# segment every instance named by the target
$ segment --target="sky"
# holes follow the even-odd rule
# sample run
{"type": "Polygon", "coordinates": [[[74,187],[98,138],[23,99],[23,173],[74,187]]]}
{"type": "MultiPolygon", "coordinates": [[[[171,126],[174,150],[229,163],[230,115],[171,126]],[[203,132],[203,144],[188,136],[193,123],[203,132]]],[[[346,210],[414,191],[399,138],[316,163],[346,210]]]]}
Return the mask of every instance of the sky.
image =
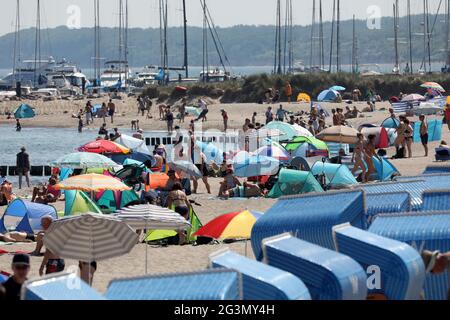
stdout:
{"type": "MultiPolygon", "coordinates": [[[[215,24],[224,27],[242,24],[247,25],[264,25],[275,24],[276,0],[206,0],[215,24]]],[[[41,24],[42,28],[54,27],[64,25],[72,27],[90,27],[94,25],[93,9],[93,0],[41,0],[42,13],[41,18],[41,24]]],[[[366,20],[372,14],[379,14],[383,16],[392,16],[392,6],[395,0],[341,0],[341,20],[351,19],[354,14],[357,18],[366,20]]],[[[159,0],[129,0],[129,26],[142,28],[155,27],[159,26],[158,6],[159,0]]],[[[16,11],[16,0],[1,0],[0,23],[0,36],[14,31],[16,11]]],[[[119,0],[101,0],[101,26],[118,27],[119,19],[119,0]]],[[[313,0],[293,0],[294,25],[307,25],[311,23],[312,17],[312,6],[313,0]]],[[[36,6],[37,0],[19,0],[21,4],[21,20],[22,28],[34,27],[36,21],[36,6]]],[[[200,0],[186,0],[189,25],[202,26],[202,12],[200,0]]],[[[168,21],[170,26],[182,26],[182,0],[169,0],[169,16],[168,21]]],[[[331,20],[332,10],[332,0],[322,0],[324,21],[331,20]]],[[[422,0],[411,0],[412,13],[423,13],[422,0]]],[[[439,4],[439,0],[430,0],[430,12],[435,13],[439,4]]],[[[400,0],[400,16],[406,15],[406,0],[400,0]]],[[[444,4],[440,11],[444,13],[444,4]]],[[[281,0],[283,4],[287,0],[281,0]]]]}

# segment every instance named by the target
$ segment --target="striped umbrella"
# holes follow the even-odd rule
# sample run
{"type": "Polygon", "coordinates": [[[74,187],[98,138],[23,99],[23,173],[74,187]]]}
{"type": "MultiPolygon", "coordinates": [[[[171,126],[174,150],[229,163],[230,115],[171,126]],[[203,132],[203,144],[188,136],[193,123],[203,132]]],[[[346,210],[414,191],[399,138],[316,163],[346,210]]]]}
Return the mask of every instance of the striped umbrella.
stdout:
{"type": "Polygon", "coordinates": [[[91,142],[84,145],[78,148],[78,151],[82,152],[86,152],[102,154],[129,154],[131,150],[119,144],[112,141],[106,140],[97,140],[92,142],[91,142]]]}
{"type": "Polygon", "coordinates": [[[50,166],[54,167],[63,168],[77,169],[96,168],[109,168],[116,167],[119,165],[107,157],[100,154],[85,152],[76,152],[64,156],[50,163],[50,166]]]}
{"type": "Polygon", "coordinates": [[[191,227],[189,222],[176,212],[169,209],[153,205],[138,205],[136,206],[132,206],[118,211],[114,216],[128,224],[131,227],[135,229],[160,230],[165,229],[170,230],[187,229],[191,227]]]}
{"type": "Polygon", "coordinates": [[[119,180],[115,178],[106,175],[96,174],[85,174],[71,177],[56,185],[56,189],[69,190],[79,190],[87,192],[107,190],[118,191],[132,190],[127,186],[119,180]]]}
{"type": "Polygon", "coordinates": [[[439,83],[433,82],[426,82],[424,83],[420,86],[424,88],[436,90],[441,92],[445,92],[445,90],[439,83]]]}
{"type": "Polygon", "coordinates": [[[129,253],[138,241],[138,236],[127,224],[116,218],[95,214],[87,213],[79,216],[63,218],[53,222],[47,232],[44,238],[44,245],[51,251],[57,255],[64,258],[88,262],[104,260],[123,255],[129,253]]]}
{"type": "Polygon", "coordinates": [[[198,230],[193,236],[202,236],[217,239],[250,239],[253,226],[257,220],[263,215],[262,213],[247,210],[240,212],[235,212],[222,215],[216,218],[198,230]]]}

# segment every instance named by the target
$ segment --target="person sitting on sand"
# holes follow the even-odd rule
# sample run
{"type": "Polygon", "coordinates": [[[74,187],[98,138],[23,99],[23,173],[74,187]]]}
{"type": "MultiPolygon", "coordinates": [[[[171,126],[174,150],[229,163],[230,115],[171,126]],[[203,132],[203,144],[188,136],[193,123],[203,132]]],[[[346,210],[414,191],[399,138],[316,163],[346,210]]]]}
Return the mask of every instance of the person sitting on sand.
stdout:
{"type": "Polygon", "coordinates": [[[229,198],[238,197],[243,198],[262,197],[264,194],[260,187],[258,185],[247,183],[249,182],[244,182],[243,185],[224,191],[221,196],[226,199],[229,198]]]}
{"type": "Polygon", "coordinates": [[[440,143],[439,148],[446,149],[450,149],[450,147],[447,143],[446,141],[442,140],[440,143]]]}
{"type": "Polygon", "coordinates": [[[61,195],[61,192],[55,188],[57,181],[54,177],[51,177],[48,182],[48,184],[41,185],[33,189],[32,202],[44,204],[53,203],[57,201],[61,195]]]}
{"type": "Polygon", "coordinates": [[[98,134],[101,135],[105,136],[108,135],[108,131],[106,127],[106,123],[103,123],[99,130],[98,134]]]}
{"type": "Polygon", "coordinates": [[[13,186],[11,182],[6,178],[3,178],[3,180],[0,185],[0,206],[7,205],[13,200],[13,186]]]}
{"type": "Polygon", "coordinates": [[[34,234],[30,234],[25,232],[21,232],[13,231],[12,232],[2,233],[0,233],[0,241],[6,242],[10,242],[14,243],[18,242],[25,243],[36,242],[36,237],[34,234]]]}
{"type": "Polygon", "coordinates": [[[80,261],[79,262],[80,278],[85,282],[91,286],[92,286],[94,274],[96,272],[97,268],[97,262],[95,261],[91,262],[91,263],[80,261]]]}
{"type": "Polygon", "coordinates": [[[37,256],[41,256],[41,252],[44,245],[43,240],[45,233],[48,229],[53,221],[53,217],[49,216],[45,216],[41,218],[41,224],[42,230],[36,234],[35,238],[31,240],[36,241],[36,246],[34,251],[30,255],[37,256]]]}
{"type": "Polygon", "coordinates": [[[219,197],[223,195],[225,191],[230,190],[242,185],[238,178],[234,175],[234,171],[232,168],[228,168],[224,177],[224,179],[221,183],[220,181],[219,197]]]}

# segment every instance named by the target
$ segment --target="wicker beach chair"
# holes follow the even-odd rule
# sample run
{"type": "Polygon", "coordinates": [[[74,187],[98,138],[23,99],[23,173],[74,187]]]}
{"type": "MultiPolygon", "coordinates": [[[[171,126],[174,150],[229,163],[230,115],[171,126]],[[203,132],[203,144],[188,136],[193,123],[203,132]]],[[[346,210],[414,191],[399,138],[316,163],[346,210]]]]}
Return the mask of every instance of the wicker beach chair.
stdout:
{"type": "Polygon", "coordinates": [[[421,211],[450,211],[450,189],[443,190],[433,190],[425,191],[422,196],[423,200],[421,211]]]}
{"type": "Polygon", "coordinates": [[[411,210],[411,195],[407,192],[395,192],[391,193],[386,193],[366,194],[366,208],[367,224],[370,225],[377,214],[383,213],[387,213],[408,212],[411,210]]]}

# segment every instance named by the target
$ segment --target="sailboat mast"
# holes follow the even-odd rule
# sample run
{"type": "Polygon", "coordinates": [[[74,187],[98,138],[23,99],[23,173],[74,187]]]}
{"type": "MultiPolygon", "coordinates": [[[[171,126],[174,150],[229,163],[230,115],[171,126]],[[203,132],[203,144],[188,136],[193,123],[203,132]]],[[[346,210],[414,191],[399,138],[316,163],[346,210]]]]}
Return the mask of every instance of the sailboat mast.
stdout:
{"type": "Polygon", "coordinates": [[[399,66],[399,61],[398,42],[398,0],[395,1],[397,2],[393,5],[394,25],[394,37],[395,45],[394,43],[395,55],[395,60],[394,73],[398,73],[400,71],[399,66]]]}
{"type": "Polygon", "coordinates": [[[449,43],[450,33],[450,0],[447,0],[446,5],[446,37],[445,41],[446,59],[446,67],[448,68],[450,65],[450,47],[449,43]]]}
{"type": "Polygon", "coordinates": [[[351,63],[352,69],[352,73],[356,73],[356,34],[355,19],[355,15],[353,15],[352,24],[353,35],[352,48],[352,59],[351,63]]]}
{"type": "Polygon", "coordinates": [[[409,70],[412,75],[413,73],[413,49],[412,32],[412,28],[411,9],[411,0],[408,0],[407,3],[407,7],[408,23],[409,43],[409,60],[410,66],[409,70]]]}
{"type": "Polygon", "coordinates": [[[282,25],[281,18],[281,1],[279,0],[278,15],[278,32],[279,36],[278,49],[278,65],[277,74],[282,74],[281,60],[282,52],[281,33],[281,23],[282,25]]]}
{"type": "Polygon", "coordinates": [[[186,4],[186,0],[183,0],[183,14],[184,34],[184,61],[185,75],[187,79],[189,77],[188,62],[188,46],[187,27],[187,17],[186,4]]]}
{"type": "Polygon", "coordinates": [[[341,51],[340,34],[340,0],[337,0],[337,24],[336,28],[337,36],[337,58],[336,60],[337,72],[341,72],[341,66],[340,55],[341,51]]]}
{"type": "Polygon", "coordinates": [[[125,25],[124,44],[124,51],[125,71],[125,78],[126,84],[127,86],[128,78],[128,74],[129,66],[128,57],[129,53],[128,48],[129,24],[129,11],[128,0],[125,0],[125,25]]]}
{"type": "Polygon", "coordinates": [[[312,16],[311,32],[310,39],[311,46],[310,49],[310,72],[314,71],[313,70],[314,64],[314,50],[315,40],[314,42],[315,36],[315,27],[316,7],[316,0],[311,0],[313,1],[312,16]]]}
{"type": "Polygon", "coordinates": [[[41,34],[40,36],[41,26],[40,20],[41,16],[40,11],[41,9],[40,4],[40,0],[37,0],[36,24],[35,41],[35,48],[34,75],[33,84],[35,88],[38,74],[37,76],[37,69],[41,67],[41,34]]]}
{"type": "MultiPolygon", "coordinates": [[[[20,62],[20,9],[20,0],[16,0],[16,15],[15,34],[14,43],[13,64],[13,83],[14,87],[16,85],[17,77],[16,75],[18,62],[20,62]]],[[[20,78],[20,69],[19,71],[19,80],[20,78]]]]}
{"type": "Polygon", "coordinates": [[[426,0],[426,15],[427,33],[427,47],[428,63],[429,67],[428,72],[430,73],[432,72],[431,61],[431,34],[430,21],[429,6],[429,2],[430,1],[426,0]]]}
{"type": "Polygon", "coordinates": [[[290,0],[289,3],[289,28],[290,26],[289,35],[289,71],[291,72],[294,66],[294,60],[293,41],[293,7],[292,0],[290,0]]]}
{"type": "Polygon", "coordinates": [[[320,51],[320,66],[323,71],[325,65],[324,48],[324,41],[323,22],[323,13],[322,0],[320,0],[319,3],[319,31],[320,51]]]}
{"type": "Polygon", "coordinates": [[[207,29],[208,27],[207,22],[206,1],[207,0],[203,0],[202,6],[203,12],[203,70],[203,82],[208,82],[209,80],[209,71],[207,51],[208,51],[207,34],[207,29]]]}
{"type": "Polygon", "coordinates": [[[329,69],[329,73],[333,72],[332,71],[332,62],[333,56],[334,38],[335,21],[336,7],[336,0],[333,0],[333,11],[332,18],[331,37],[330,52],[329,69]]]}

